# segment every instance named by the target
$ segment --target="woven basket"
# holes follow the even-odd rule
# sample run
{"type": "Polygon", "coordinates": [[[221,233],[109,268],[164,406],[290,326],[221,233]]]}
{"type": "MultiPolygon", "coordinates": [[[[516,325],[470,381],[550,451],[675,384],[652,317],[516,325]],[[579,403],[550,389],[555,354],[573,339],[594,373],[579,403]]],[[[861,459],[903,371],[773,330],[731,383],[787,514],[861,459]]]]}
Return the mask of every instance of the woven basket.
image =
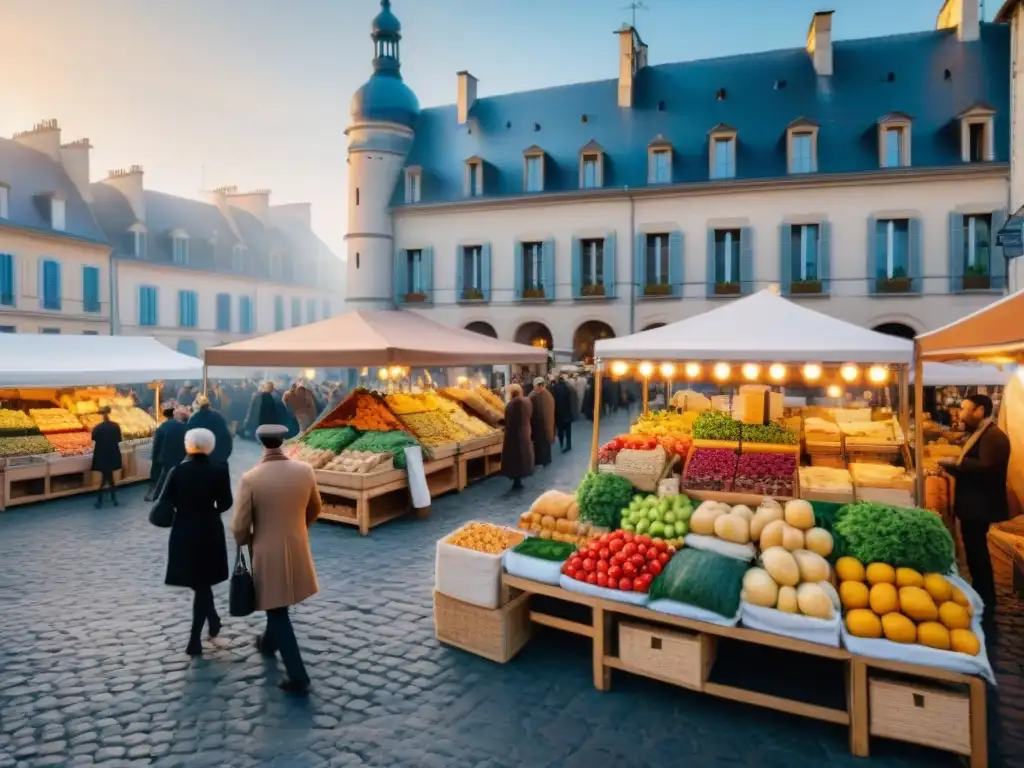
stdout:
{"type": "Polygon", "coordinates": [[[631,474],[650,475],[660,476],[665,466],[666,454],[661,445],[652,450],[641,450],[625,449],[620,451],[616,457],[615,465],[618,470],[631,474]]]}
{"type": "Polygon", "coordinates": [[[434,606],[435,632],[438,641],[500,663],[505,663],[515,656],[532,636],[532,625],[529,614],[529,593],[521,593],[500,608],[488,609],[463,602],[434,591],[434,606]]]}
{"type": "Polygon", "coordinates": [[[951,687],[887,676],[871,676],[868,682],[870,720],[869,731],[871,735],[932,747],[968,756],[971,751],[971,716],[969,695],[964,691],[956,690],[951,687]]]}
{"type": "Polygon", "coordinates": [[[622,663],[633,669],[689,689],[701,691],[708,677],[715,658],[715,638],[709,635],[688,633],[639,623],[623,622],[619,624],[619,655],[622,663]]]}

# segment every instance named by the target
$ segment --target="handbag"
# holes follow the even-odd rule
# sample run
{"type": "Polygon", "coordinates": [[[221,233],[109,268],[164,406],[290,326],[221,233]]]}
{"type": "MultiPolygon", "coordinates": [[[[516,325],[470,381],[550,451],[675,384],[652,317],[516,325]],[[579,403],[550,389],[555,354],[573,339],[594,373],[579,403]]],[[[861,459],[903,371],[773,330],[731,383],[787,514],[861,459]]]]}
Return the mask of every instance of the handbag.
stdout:
{"type": "MultiPolygon", "coordinates": [[[[247,566],[243,553],[243,547],[238,545],[235,563],[229,586],[229,614],[235,617],[243,617],[251,615],[256,609],[256,595],[254,579],[251,572],[251,566],[247,566]]],[[[252,560],[251,548],[247,547],[250,565],[252,560]]]]}
{"type": "Polygon", "coordinates": [[[160,528],[168,528],[172,527],[175,515],[175,512],[173,504],[168,497],[167,490],[174,470],[172,467],[164,481],[160,495],[156,503],[152,508],[149,514],[149,522],[153,525],[160,528]]]}

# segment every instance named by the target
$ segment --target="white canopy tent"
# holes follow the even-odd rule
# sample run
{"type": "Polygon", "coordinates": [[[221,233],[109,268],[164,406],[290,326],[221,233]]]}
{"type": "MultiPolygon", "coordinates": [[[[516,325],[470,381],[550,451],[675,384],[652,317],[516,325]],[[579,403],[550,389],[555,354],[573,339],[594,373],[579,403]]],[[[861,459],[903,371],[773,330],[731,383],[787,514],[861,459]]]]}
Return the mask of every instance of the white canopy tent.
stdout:
{"type": "Polygon", "coordinates": [[[1013,378],[1014,372],[1012,366],[1002,369],[995,365],[924,362],[923,367],[923,384],[928,387],[945,386],[959,386],[963,387],[984,386],[1004,386],[1013,378]]]}
{"type": "Polygon", "coordinates": [[[597,340],[594,355],[603,360],[699,360],[783,362],[909,364],[913,358],[913,345],[911,341],[878,333],[806,308],[782,297],[770,290],[763,290],[750,296],[730,302],[710,311],[664,326],[623,337],[597,340]]]}
{"type": "Polygon", "coordinates": [[[165,380],[200,379],[204,366],[201,360],[175,351],[153,337],[28,334],[0,334],[0,388],[53,388],[101,385],[124,385],[165,380]]]}

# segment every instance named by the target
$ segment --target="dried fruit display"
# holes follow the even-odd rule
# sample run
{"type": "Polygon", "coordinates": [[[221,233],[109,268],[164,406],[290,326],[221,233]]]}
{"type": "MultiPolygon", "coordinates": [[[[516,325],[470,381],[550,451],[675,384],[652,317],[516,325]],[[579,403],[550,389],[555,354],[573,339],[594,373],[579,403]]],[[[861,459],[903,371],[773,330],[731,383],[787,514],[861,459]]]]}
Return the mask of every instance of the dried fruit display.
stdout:
{"type": "Polygon", "coordinates": [[[471,435],[459,427],[443,414],[437,411],[403,415],[398,418],[423,444],[430,446],[436,446],[470,439],[471,435]]]}
{"type": "Polygon", "coordinates": [[[0,456],[5,457],[27,456],[54,453],[54,446],[44,437],[38,436],[4,437],[0,437],[0,456]]]}
{"type": "Polygon", "coordinates": [[[21,436],[38,434],[39,430],[34,421],[26,414],[20,411],[5,409],[0,409],[0,436],[21,436]]]}
{"type": "MultiPolygon", "coordinates": [[[[110,419],[121,427],[122,438],[126,440],[147,438],[151,436],[156,427],[155,421],[143,409],[134,408],[115,408],[111,410],[110,419]]],[[[80,421],[89,431],[104,419],[101,414],[95,413],[79,416],[80,421]]]]}
{"type": "Polygon", "coordinates": [[[504,404],[499,408],[494,404],[493,399],[488,399],[477,392],[456,387],[449,387],[440,391],[441,395],[462,404],[473,412],[480,418],[489,424],[496,425],[504,418],[504,404]]]}
{"type": "Polygon", "coordinates": [[[46,436],[47,441],[63,456],[67,457],[73,456],[87,455],[93,453],[93,445],[91,435],[87,432],[81,432],[73,433],[51,434],[46,436]]]}
{"type": "Polygon", "coordinates": [[[395,414],[400,416],[402,415],[423,413],[428,411],[437,410],[437,406],[431,402],[425,395],[398,393],[394,393],[386,396],[385,400],[389,409],[395,414]]]}
{"type": "Polygon", "coordinates": [[[64,408],[38,408],[29,410],[29,415],[44,435],[83,431],[83,426],[80,420],[64,408]]]}
{"type": "Polygon", "coordinates": [[[339,472],[354,473],[366,473],[394,470],[393,456],[388,453],[376,453],[368,451],[355,451],[345,450],[325,464],[322,469],[339,472]]]}
{"type": "Polygon", "coordinates": [[[488,523],[477,523],[473,522],[466,525],[449,536],[445,541],[449,544],[489,554],[500,554],[521,542],[524,538],[517,531],[488,523]]]}
{"type": "Polygon", "coordinates": [[[494,434],[498,430],[477,417],[470,414],[454,401],[431,395],[430,397],[435,401],[440,411],[459,427],[474,437],[482,437],[494,434]]]}
{"type": "Polygon", "coordinates": [[[357,389],[344,400],[318,425],[322,428],[350,426],[361,431],[390,431],[403,429],[401,424],[390,411],[381,398],[364,389],[357,389]]]}
{"type": "Polygon", "coordinates": [[[295,443],[286,447],[284,452],[291,459],[305,463],[316,469],[324,468],[330,462],[335,458],[335,454],[329,450],[312,448],[305,444],[299,443],[295,443]]]}

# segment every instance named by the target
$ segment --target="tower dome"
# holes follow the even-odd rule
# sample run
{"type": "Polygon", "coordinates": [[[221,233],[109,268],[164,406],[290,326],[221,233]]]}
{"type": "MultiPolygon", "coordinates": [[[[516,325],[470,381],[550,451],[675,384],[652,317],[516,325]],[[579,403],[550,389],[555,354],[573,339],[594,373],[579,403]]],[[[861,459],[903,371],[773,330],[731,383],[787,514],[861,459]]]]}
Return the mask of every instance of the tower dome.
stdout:
{"type": "Polygon", "coordinates": [[[366,83],[355,93],[351,105],[351,118],[354,123],[380,121],[394,123],[413,128],[419,113],[419,103],[414,93],[402,80],[400,69],[399,44],[401,37],[401,24],[391,10],[391,0],[381,0],[381,12],[373,19],[371,37],[374,42],[375,56],[373,62],[374,72],[366,83]]]}

